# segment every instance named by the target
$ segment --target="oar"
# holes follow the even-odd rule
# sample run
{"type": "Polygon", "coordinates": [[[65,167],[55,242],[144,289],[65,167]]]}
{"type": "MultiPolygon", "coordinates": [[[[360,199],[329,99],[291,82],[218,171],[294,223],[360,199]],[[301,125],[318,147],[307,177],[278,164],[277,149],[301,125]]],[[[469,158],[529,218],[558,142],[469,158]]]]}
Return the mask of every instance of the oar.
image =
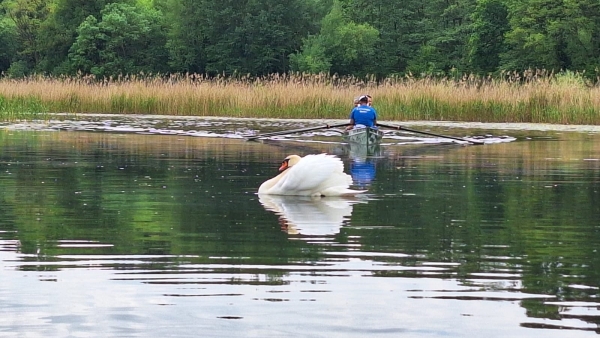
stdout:
{"type": "Polygon", "coordinates": [[[396,125],[390,125],[384,124],[377,122],[377,125],[383,127],[394,129],[407,131],[409,132],[422,134],[437,137],[451,139],[456,140],[473,143],[474,144],[484,144],[484,142],[482,141],[468,139],[450,136],[436,134],[422,131],[415,130],[400,126],[396,125]]]}
{"type": "Polygon", "coordinates": [[[315,130],[332,128],[346,126],[350,125],[350,123],[342,123],[340,124],[327,124],[323,126],[304,128],[284,131],[272,132],[249,137],[246,138],[248,141],[257,139],[263,137],[268,137],[273,136],[290,134],[294,133],[311,131],[315,130]]]}

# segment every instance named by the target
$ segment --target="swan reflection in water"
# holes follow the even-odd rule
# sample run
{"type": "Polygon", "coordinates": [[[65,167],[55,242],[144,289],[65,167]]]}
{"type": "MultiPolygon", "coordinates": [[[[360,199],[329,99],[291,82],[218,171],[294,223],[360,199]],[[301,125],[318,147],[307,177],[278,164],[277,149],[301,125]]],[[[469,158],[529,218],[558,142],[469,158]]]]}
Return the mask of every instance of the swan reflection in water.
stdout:
{"type": "Polygon", "coordinates": [[[293,235],[317,236],[332,235],[338,234],[345,221],[349,220],[353,210],[353,205],[359,203],[367,203],[356,198],[330,197],[315,197],[293,196],[269,195],[259,194],[259,200],[265,209],[271,211],[280,216],[280,222],[283,231],[293,235]]]}

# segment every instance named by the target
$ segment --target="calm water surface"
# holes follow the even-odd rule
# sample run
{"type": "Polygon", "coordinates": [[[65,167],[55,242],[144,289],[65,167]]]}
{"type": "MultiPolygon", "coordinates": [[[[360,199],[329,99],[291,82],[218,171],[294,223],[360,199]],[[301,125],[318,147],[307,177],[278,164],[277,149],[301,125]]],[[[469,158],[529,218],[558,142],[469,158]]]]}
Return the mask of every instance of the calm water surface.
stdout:
{"type": "Polygon", "coordinates": [[[413,128],[456,136],[476,136],[491,142],[482,146],[468,146],[394,132],[387,135],[383,146],[374,152],[346,147],[333,130],[249,143],[241,137],[262,132],[307,127],[305,122],[191,119],[165,120],[148,118],[124,120],[90,117],[82,121],[54,121],[35,124],[0,124],[0,336],[95,337],[99,336],[316,337],[588,337],[600,334],[600,135],[598,131],[551,128],[547,130],[466,128],[431,126],[413,128]],[[355,199],[258,196],[254,193],[262,182],[277,174],[278,164],[288,155],[324,152],[340,155],[358,187],[370,190],[355,199]]]}

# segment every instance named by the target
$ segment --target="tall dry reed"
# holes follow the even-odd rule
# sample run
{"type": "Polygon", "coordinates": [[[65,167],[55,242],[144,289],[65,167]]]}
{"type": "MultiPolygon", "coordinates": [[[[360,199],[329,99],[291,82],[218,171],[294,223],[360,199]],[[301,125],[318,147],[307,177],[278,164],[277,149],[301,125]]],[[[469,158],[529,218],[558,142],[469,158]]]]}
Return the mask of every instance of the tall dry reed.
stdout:
{"type": "Polygon", "coordinates": [[[0,79],[0,117],[21,116],[16,111],[42,112],[148,114],[271,118],[345,119],[349,114],[353,97],[367,93],[372,95],[380,120],[427,120],[580,124],[600,124],[600,88],[585,83],[577,74],[551,74],[541,71],[526,73],[506,73],[500,79],[468,76],[456,79],[415,78],[411,77],[391,78],[378,82],[370,78],[365,79],[308,74],[276,75],[259,78],[241,77],[207,77],[199,75],[143,76],[97,80],[91,77],[63,78],[51,78],[38,76],[22,79],[0,79]]]}

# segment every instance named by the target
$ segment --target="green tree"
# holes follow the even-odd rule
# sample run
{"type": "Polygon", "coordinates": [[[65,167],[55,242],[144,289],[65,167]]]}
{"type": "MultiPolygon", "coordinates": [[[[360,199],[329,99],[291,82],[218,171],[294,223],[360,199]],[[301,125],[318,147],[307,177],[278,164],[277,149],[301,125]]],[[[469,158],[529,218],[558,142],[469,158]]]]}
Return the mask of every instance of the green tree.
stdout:
{"type": "Polygon", "coordinates": [[[325,40],[323,35],[313,35],[305,39],[301,51],[290,55],[290,65],[292,70],[295,71],[318,74],[321,73],[329,73],[331,69],[332,65],[331,57],[328,56],[325,40]]]}
{"type": "Polygon", "coordinates": [[[113,3],[107,5],[101,12],[101,21],[90,15],[80,26],[77,31],[78,35],[69,52],[72,70],[80,71],[98,76],[114,76],[123,74],[154,73],[167,71],[166,67],[168,55],[165,48],[166,38],[162,24],[162,19],[159,12],[151,8],[138,7],[121,3],[113,3]]]}
{"type": "Polygon", "coordinates": [[[508,10],[504,4],[499,0],[479,0],[473,14],[473,23],[472,27],[473,31],[469,40],[469,64],[472,70],[477,73],[491,73],[497,70],[500,63],[500,55],[504,49],[504,35],[510,28],[508,24],[508,10]]]}
{"type": "Polygon", "coordinates": [[[204,23],[200,20],[204,15],[203,5],[204,1],[192,0],[170,0],[166,2],[166,15],[167,21],[171,23],[169,27],[167,46],[169,53],[169,64],[172,70],[177,72],[200,73],[205,73],[206,69],[206,47],[208,42],[205,37],[206,33],[204,27],[204,23]]]}
{"type": "Polygon", "coordinates": [[[65,73],[68,69],[68,55],[69,49],[75,41],[78,28],[88,16],[100,17],[100,12],[109,1],[105,0],[97,0],[93,1],[81,0],[53,0],[54,4],[53,9],[48,18],[43,24],[40,31],[41,49],[41,54],[42,58],[36,68],[40,71],[54,73],[65,73]]]}
{"type": "Polygon", "coordinates": [[[170,2],[175,14],[172,21],[176,22],[171,30],[170,39],[168,44],[173,68],[180,70],[213,74],[223,73],[228,74],[242,74],[263,75],[273,73],[282,73],[289,70],[288,55],[301,47],[302,38],[315,30],[312,24],[314,14],[305,0],[244,0],[211,0],[185,1],[180,4],[170,2]]]}
{"type": "Polygon", "coordinates": [[[445,68],[447,64],[447,59],[437,47],[431,45],[425,44],[419,50],[413,58],[408,63],[406,70],[410,73],[418,76],[441,75],[441,76],[445,75],[445,68]]]}
{"type": "Polygon", "coordinates": [[[382,76],[409,71],[428,72],[436,72],[465,71],[467,63],[467,44],[471,30],[471,17],[475,4],[475,0],[434,0],[425,2],[414,0],[400,1],[388,0],[340,0],[343,4],[344,12],[347,16],[360,23],[368,23],[379,31],[379,41],[376,56],[377,61],[376,74],[382,76]]]}
{"type": "Polygon", "coordinates": [[[215,74],[221,73],[232,74],[236,72],[246,73],[246,70],[241,68],[241,61],[245,57],[244,48],[247,47],[247,41],[244,40],[243,32],[241,28],[244,17],[245,1],[233,0],[203,0],[189,5],[197,8],[200,15],[190,19],[197,20],[201,30],[197,32],[204,42],[204,48],[201,52],[203,53],[205,62],[204,68],[204,72],[215,74]]]}
{"type": "Polygon", "coordinates": [[[8,70],[13,60],[16,60],[18,56],[17,53],[17,41],[15,24],[1,14],[0,15],[0,74],[8,70]]]}
{"type": "Polygon", "coordinates": [[[512,29],[506,34],[507,51],[501,55],[501,68],[510,70],[515,69],[521,70],[529,68],[544,68],[550,70],[577,70],[585,68],[598,59],[599,13],[598,4],[588,0],[577,1],[573,0],[530,0],[528,1],[512,3],[510,9],[510,21],[512,29]]]}
{"type": "Polygon", "coordinates": [[[345,75],[351,74],[360,75],[372,74],[374,68],[376,51],[376,46],[378,42],[378,31],[368,24],[358,24],[345,18],[340,1],[335,1],[331,11],[323,19],[320,33],[305,39],[301,52],[292,55],[291,60],[294,70],[306,72],[327,72],[345,75]]]}
{"type": "Polygon", "coordinates": [[[374,65],[371,73],[383,77],[404,72],[410,60],[414,58],[419,50],[430,38],[430,33],[434,30],[429,16],[428,2],[413,0],[398,1],[392,0],[339,0],[342,5],[344,15],[359,24],[367,24],[375,28],[378,32],[374,65]]]}
{"type": "Polygon", "coordinates": [[[463,73],[468,71],[468,42],[473,28],[472,25],[471,16],[475,8],[475,0],[469,0],[441,1],[437,0],[429,3],[429,7],[426,12],[429,22],[433,23],[430,28],[434,28],[428,35],[428,40],[427,44],[434,46],[439,53],[444,56],[444,63],[442,67],[447,74],[454,73],[463,73]]]}
{"type": "Polygon", "coordinates": [[[239,30],[240,38],[244,45],[242,63],[242,68],[251,73],[258,74],[282,73],[289,70],[288,55],[300,47],[302,42],[302,36],[312,31],[310,12],[304,0],[297,1],[265,0],[250,0],[246,6],[246,14],[239,30]]]}
{"type": "Polygon", "coordinates": [[[1,5],[5,11],[7,17],[11,20],[14,25],[18,57],[15,64],[21,69],[19,73],[27,73],[32,71],[41,58],[41,43],[39,37],[41,23],[48,17],[49,9],[47,1],[41,0],[4,0],[1,5]]]}

